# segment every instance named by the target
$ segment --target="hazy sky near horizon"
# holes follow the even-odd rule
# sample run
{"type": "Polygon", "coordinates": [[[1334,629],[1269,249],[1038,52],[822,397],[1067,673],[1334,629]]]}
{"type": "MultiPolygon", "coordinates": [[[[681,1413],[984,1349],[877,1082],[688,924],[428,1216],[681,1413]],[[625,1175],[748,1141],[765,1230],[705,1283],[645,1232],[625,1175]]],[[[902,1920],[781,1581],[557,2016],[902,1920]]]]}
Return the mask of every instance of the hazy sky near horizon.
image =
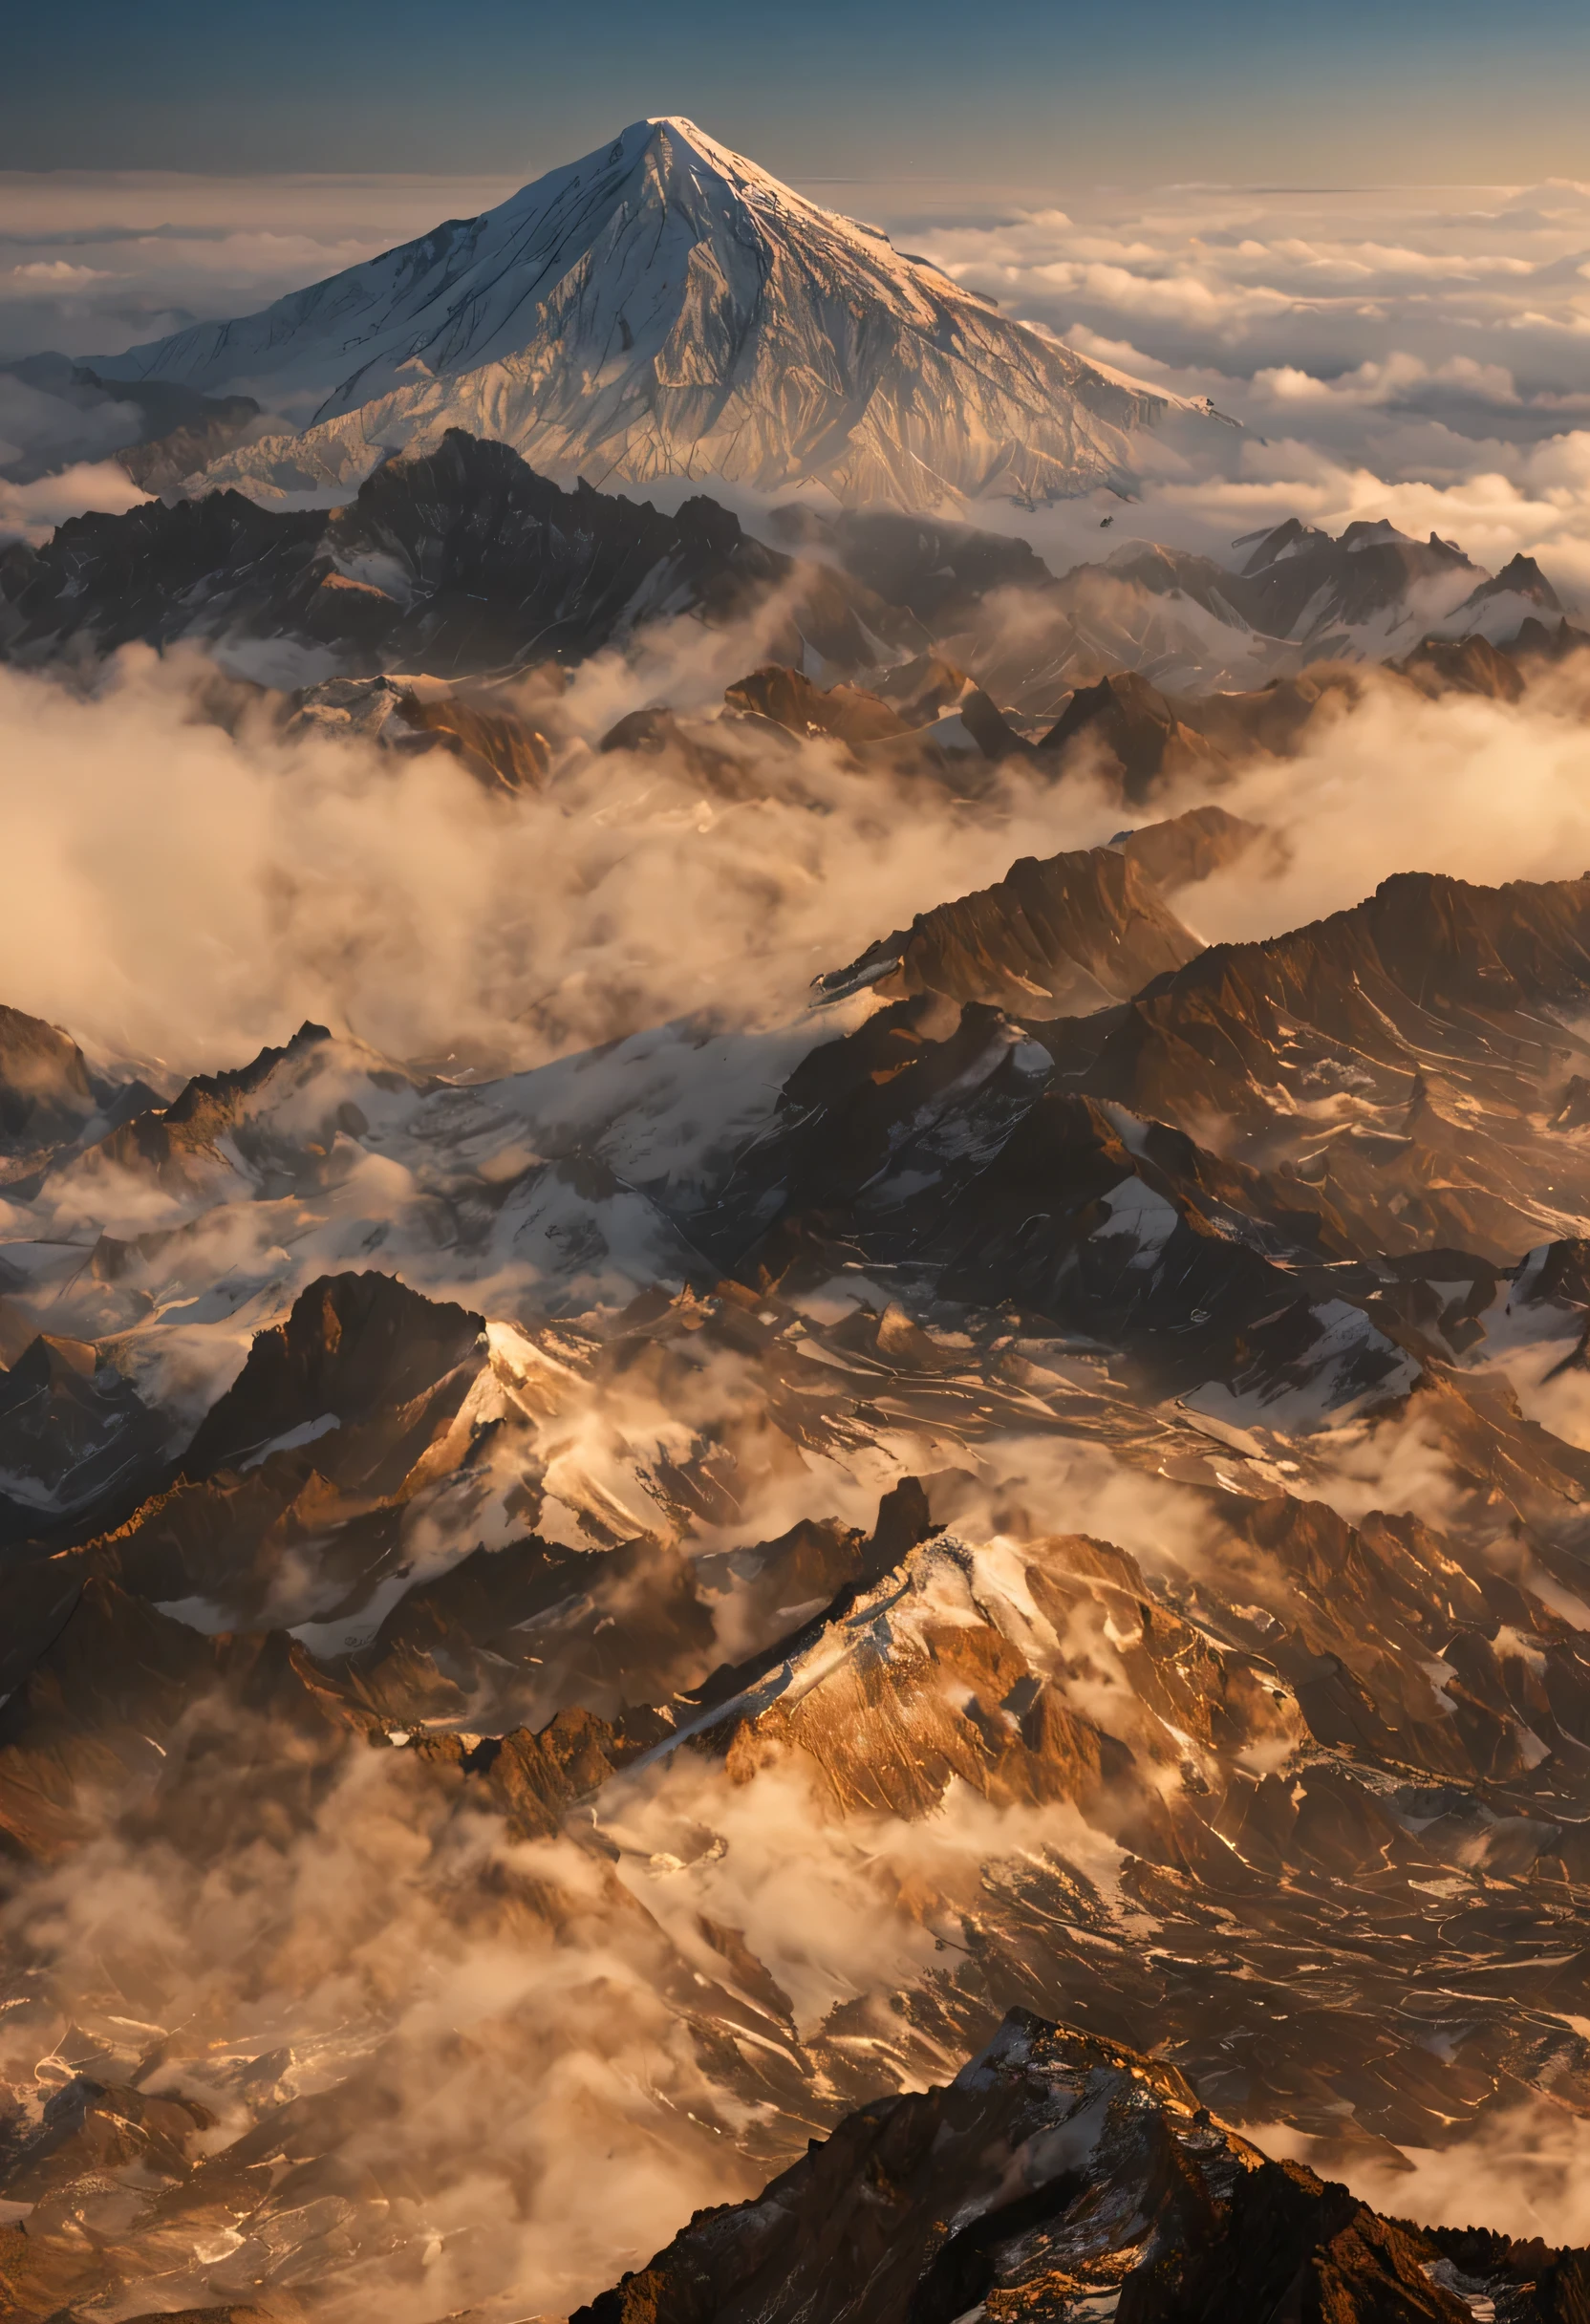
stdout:
{"type": "Polygon", "coordinates": [[[609,0],[588,11],[528,0],[275,0],[268,10],[228,0],[72,0],[70,8],[10,11],[0,98],[0,148],[10,168],[481,171],[530,178],[645,114],[681,112],[785,177],[919,173],[1058,190],[1086,180],[1129,185],[1192,177],[1229,183],[1497,182],[1590,175],[1585,112],[1590,14],[1580,1],[1340,0],[1314,10],[1265,0],[1133,0],[1113,10],[1061,0],[806,0],[798,11],[740,0],[609,0]]]}

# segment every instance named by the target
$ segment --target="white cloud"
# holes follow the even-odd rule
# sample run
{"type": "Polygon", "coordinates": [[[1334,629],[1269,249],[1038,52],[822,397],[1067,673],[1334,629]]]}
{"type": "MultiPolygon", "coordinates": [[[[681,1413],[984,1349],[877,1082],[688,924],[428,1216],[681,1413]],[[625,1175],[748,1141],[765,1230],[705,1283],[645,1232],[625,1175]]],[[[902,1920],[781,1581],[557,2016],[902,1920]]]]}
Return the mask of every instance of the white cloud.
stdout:
{"type": "Polygon", "coordinates": [[[94,510],[120,513],[144,502],[149,498],[114,461],[76,463],[59,472],[24,484],[11,483],[0,475],[0,541],[19,537],[39,545],[69,518],[94,510]]]}

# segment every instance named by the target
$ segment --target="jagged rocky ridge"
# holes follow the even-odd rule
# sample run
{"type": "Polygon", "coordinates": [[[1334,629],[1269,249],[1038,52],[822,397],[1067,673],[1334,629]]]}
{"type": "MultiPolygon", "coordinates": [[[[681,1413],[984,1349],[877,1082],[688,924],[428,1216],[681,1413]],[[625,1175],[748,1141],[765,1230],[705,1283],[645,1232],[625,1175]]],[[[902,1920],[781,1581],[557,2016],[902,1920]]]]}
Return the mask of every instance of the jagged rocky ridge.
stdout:
{"type": "Polygon", "coordinates": [[[1452,543],[1413,540],[1387,523],[1356,522],[1336,538],[1294,520],[1234,542],[1229,562],[1136,539],[1057,578],[1023,542],[931,516],[882,510],[849,510],[830,516],[794,505],[771,512],[768,533],[785,547],[832,556],[870,589],[921,619],[950,656],[971,668],[999,700],[1051,723],[1064,715],[1068,696],[1126,670],[1167,694],[1200,698],[1190,724],[1220,715],[1220,696],[1294,678],[1309,666],[1403,660],[1431,636],[1443,642],[1473,639],[1531,656],[1565,651],[1582,638],[1539,567],[1520,556],[1493,577],[1452,543]]]}
{"type": "Polygon", "coordinates": [[[419,669],[449,677],[581,657],[650,620],[688,612],[716,624],[747,619],[775,594],[789,600],[780,628],[799,659],[804,638],[838,667],[870,667],[890,644],[908,653],[923,633],[827,568],[802,567],[746,535],[733,516],[707,499],[687,500],[677,517],[581,485],[567,494],[538,476],[510,449],[453,430],[429,453],[383,464],[343,509],[289,513],[262,509],[234,491],[69,521],[39,553],[12,550],[5,586],[7,652],[33,662],[73,649],[105,653],[136,639],[165,646],[179,638],[288,640],[331,656],[351,675],[419,669]]]}

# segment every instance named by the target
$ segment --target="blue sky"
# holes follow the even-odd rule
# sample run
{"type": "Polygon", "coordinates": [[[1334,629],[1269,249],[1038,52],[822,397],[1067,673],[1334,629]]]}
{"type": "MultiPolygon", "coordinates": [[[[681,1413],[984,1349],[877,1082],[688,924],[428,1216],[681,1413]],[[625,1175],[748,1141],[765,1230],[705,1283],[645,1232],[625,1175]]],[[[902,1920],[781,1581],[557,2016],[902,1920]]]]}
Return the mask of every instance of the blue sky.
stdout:
{"type": "Polygon", "coordinates": [[[1208,178],[1230,182],[1514,181],[1590,176],[1590,11],[1581,0],[75,0],[54,7],[9,11],[0,99],[0,154],[11,168],[476,169],[534,174],[645,113],[682,112],[787,177],[884,174],[1054,185],[1208,178]]]}

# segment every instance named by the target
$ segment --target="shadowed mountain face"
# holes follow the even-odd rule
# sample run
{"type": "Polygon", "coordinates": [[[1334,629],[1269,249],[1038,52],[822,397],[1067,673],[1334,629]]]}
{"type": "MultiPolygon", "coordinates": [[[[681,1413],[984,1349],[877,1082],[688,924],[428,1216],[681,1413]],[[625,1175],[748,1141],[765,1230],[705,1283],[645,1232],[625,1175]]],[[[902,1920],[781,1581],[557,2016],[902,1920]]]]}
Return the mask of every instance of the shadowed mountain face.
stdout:
{"type": "Polygon", "coordinates": [[[12,1008],[0,1008],[0,1152],[5,1177],[26,1175],[32,1162],[68,1140],[93,1119],[97,1108],[81,1052],[66,1033],[12,1008]]]}
{"type": "Polygon", "coordinates": [[[71,522],[8,578],[8,652],[35,662],[72,644],[103,653],[137,638],[162,645],[181,637],[290,640],[333,656],[350,672],[423,668],[452,675],[582,656],[654,617],[689,611],[713,623],[746,617],[777,591],[790,592],[787,628],[835,663],[866,666],[877,650],[857,624],[861,614],[910,651],[921,632],[827,569],[798,572],[792,561],[744,535],[734,516],[706,499],[688,500],[676,517],[581,485],[567,494],[535,474],[511,449],[452,430],[427,454],[385,463],[343,509],[289,513],[263,509],[234,491],[71,522]]]}
{"type": "MultiPolygon", "coordinates": [[[[827,734],[882,765],[1029,762],[1036,748],[1042,771],[1102,774],[1136,807],[1171,784],[1213,783],[1244,759],[1298,753],[1320,716],[1352,705],[1363,692],[1355,667],[1378,662],[1428,697],[1457,691],[1509,701],[1585,644],[1543,575],[1524,559],[1492,578],[1450,545],[1412,543],[1387,526],[1351,526],[1340,540],[1289,524],[1263,538],[1240,570],[1145,543],[1056,578],[1024,541],[880,508],[824,517],[800,505],[740,518],[707,496],[685,498],[673,515],[577,479],[560,489],[505,442],[453,424],[361,468],[335,507],[263,506],[214,477],[201,496],[70,520],[40,550],[15,541],[0,551],[0,653],[27,665],[85,661],[132,642],[201,641],[229,656],[236,670],[295,686],[329,679],[463,679],[540,668],[549,677],[610,647],[634,655],[682,621],[746,637],[762,664],[726,691],[730,716],[769,719],[798,735],[827,734]]],[[[652,719],[696,711],[689,699],[648,706],[652,719]]]]}
{"type": "Polygon", "coordinates": [[[1149,717],[1186,728],[1176,741],[1183,759],[1235,712],[1244,725],[1285,723],[1283,704],[1263,705],[1263,690],[1294,683],[1305,669],[1408,659],[1427,646],[1485,645],[1532,658],[1576,650],[1584,634],[1566,618],[1555,589],[1531,559],[1516,558],[1493,577],[1451,543],[1410,539],[1387,524],[1353,523],[1337,538],[1294,520],[1234,542],[1221,559],[1142,540],[1125,542],[1106,559],[1052,573],[1025,542],[961,525],[878,508],[827,514],[798,505],[773,509],[766,534],[788,548],[827,554],[892,603],[910,608],[942,648],[999,701],[1050,727],[1068,717],[1071,696],[1094,695],[1078,716],[1126,715],[1128,731],[1149,717]],[[1122,676],[1146,680],[1150,698],[1121,689],[1122,676]]]}
{"type": "Polygon", "coordinates": [[[1576,881],[1489,890],[1419,874],[1400,874],[1353,910],[1261,945],[1217,947],[1139,994],[1095,1053],[1093,1033],[1081,1036],[1085,1087],[1192,1130],[1218,1120],[1226,1151],[1269,1168],[1281,1167],[1360,1215],[1385,1249],[1436,1240],[1497,1258],[1568,1229],[1590,1198],[1574,1146],[1554,1127],[1582,1059],[1577,1022],[1590,988],[1590,883],[1576,881]]]}

